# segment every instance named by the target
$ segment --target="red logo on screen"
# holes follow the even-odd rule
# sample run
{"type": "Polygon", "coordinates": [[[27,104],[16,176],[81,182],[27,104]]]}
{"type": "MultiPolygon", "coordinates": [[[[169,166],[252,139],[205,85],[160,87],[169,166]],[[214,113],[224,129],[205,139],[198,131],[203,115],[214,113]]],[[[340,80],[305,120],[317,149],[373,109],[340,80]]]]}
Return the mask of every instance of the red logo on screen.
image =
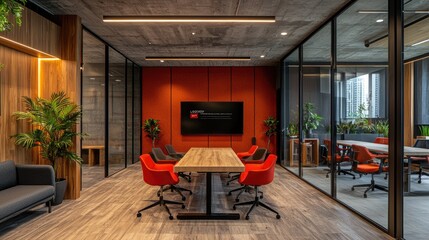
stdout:
{"type": "Polygon", "coordinates": [[[198,113],[191,113],[190,115],[190,119],[198,119],[198,113]]]}

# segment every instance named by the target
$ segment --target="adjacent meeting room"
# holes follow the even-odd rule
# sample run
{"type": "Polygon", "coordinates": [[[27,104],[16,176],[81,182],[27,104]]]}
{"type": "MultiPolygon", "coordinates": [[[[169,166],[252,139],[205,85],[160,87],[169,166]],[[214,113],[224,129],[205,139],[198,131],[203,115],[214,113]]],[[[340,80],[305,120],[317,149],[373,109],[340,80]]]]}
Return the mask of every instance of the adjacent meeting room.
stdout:
{"type": "Polygon", "coordinates": [[[306,1],[274,0],[145,0],[141,1],[3,0],[0,4],[0,239],[353,239],[428,239],[429,220],[429,0],[310,0],[306,1]]]}

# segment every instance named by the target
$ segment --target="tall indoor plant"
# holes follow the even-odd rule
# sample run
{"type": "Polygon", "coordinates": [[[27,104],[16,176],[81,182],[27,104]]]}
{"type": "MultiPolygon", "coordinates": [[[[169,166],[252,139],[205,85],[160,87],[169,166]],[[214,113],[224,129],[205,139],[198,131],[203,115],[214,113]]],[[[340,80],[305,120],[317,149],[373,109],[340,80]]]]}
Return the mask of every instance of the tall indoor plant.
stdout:
{"type": "Polygon", "coordinates": [[[73,145],[73,140],[77,137],[84,135],[76,132],[76,125],[80,120],[82,113],[79,106],[72,102],[68,96],[63,92],[51,94],[49,99],[38,98],[32,99],[28,97],[23,97],[25,105],[25,111],[14,112],[14,116],[19,120],[27,120],[33,127],[33,131],[26,133],[19,133],[12,136],[15,140],[15,144],[27,148],[40,147],[40,153],[43,158],[48,160],[52,166],[55,172],[55,177],[57,181],[57,187],[65,189],[56,189],[56,195],[54,203],[58,204],[62,202],[67,184],[65,179],[59,179],[57,168],[59,161],[69,161],[81,164],[82,158],[75,153],[72,149],[73,145]]]}
{"type": "Polygon", "coordinates": [[[149,118],[144,121],[144,124],[143,129],[146,134],[147,137],[151,139],[152,143],[152,147],[155,147],[155,141],[159,139],[161,130],[160,127],[159,122],[160,120],[149,118]]]}
{"type": "Polygon", "coordinates": [[[312,104],[314,103],[307,102],[304,106],[303,118],[304,121],[303,128],[308,138],[312,133],[312,131],[318,128],[321,124],[322,119],[323,119],[320,115],[315,112],[315,106],[312,104]]]}
{"type": "Polygon", "coordinates": [[[265,125],[267,129],[265,133],[268,139],[267,144],[267,149],[269,152],[271,140],[272,136],[276,135],[277,133],[277,126],[279,122],[275,117],[271,116],[268,117],[268,118],[264,120],[264,125],[265,125]]]}

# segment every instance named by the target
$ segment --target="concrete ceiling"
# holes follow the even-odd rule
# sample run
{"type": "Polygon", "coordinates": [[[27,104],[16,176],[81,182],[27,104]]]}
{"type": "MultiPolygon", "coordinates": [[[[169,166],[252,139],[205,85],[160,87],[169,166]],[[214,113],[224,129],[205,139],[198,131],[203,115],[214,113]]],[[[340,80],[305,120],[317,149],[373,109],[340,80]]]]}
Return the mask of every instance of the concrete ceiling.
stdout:
{"type": "MultiPolygon", "coordinates": [[[[277,65],[280,59],[315,29],[324,21],[340,9],[349,0],[201,0],[126,0],[94,0],[90,1],[74,0],[30,0],[34,3],[51,13],[56,15],[65,14],[74,14],[80,16],[85,26],[132,60],[143,66],[260,66],[277,65]],[[263,23],[257,24],[239,23],[223,24],[219,23],[211,24],[133,24],[105,23],[101,20],[103,15],[206,15],[213,16],[220,15],[243,16],[247,15],[258,16],[276,16],[276,23],[263,23]],[[183,56],[238,57],[249,56],[253,59],[249,62],[215,61],[167,61],[163,63],[156,61],[145,61],[145,56],[164,56],[168,57],[183,56]],[[279,35],[282,32],[288,32],[286,36],[279,35]],[[265,54],[265,58],[259,58],[265,54]]],[[[97,54],[97,50],[93,50],[92,54],[97,54]]]]}

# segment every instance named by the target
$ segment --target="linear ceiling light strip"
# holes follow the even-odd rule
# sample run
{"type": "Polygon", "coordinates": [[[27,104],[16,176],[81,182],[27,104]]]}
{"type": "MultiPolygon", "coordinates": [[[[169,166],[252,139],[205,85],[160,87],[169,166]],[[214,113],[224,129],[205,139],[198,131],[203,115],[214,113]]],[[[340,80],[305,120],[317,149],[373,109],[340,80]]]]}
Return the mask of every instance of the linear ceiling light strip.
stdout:
{"type": "Polygon", "coordinates": [[[152,61],[162,61],[160,60],[169,61],[249,61],[252,59],[249,57],[146,57],[145,60],[152,61]]]}
{"type": "Polygon", "coordinates": [[[275,16],[103,16],[103,21],[106,22],[138,23],[193,23],[219,23],[223,22],[232,23],[271,23],[275,22],[275,16]]]}

